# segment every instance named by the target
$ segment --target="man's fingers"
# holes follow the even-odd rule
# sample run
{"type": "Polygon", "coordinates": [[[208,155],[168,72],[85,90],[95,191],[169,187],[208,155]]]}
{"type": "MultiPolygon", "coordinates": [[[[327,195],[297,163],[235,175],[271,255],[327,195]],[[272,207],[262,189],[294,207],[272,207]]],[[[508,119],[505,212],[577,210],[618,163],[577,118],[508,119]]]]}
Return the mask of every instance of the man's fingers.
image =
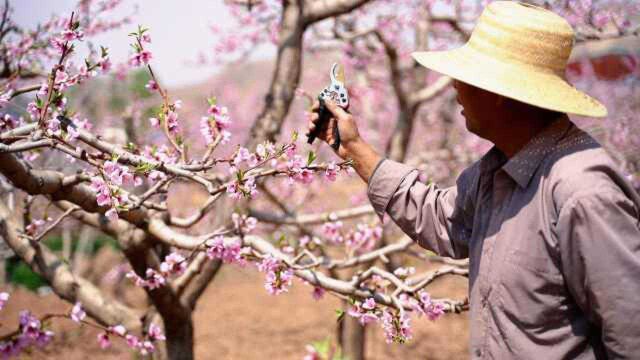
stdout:
{"type": "Polygon", "coordinates": [[[330,100],[326,100],[325,103],[327,108],[334,116],[335,117],[339,119],[349,114],[343,109],[334,102],[330,100]]]}
{"type": "Polygon", "coordinates": [[[329,121],[327,129],[326,137],[327,139],[326,140],[329,145],[332,145],[336,140],[333,136],[334,132],[333,131],[334,127],[337,126],[336,119],[332,117],[329,121]]]}
{"type": "Polygon", "coordinates": [[[311,109],[312,112],[317,112],[319,108],[319,101],[316,99],[313,103],[311,109]]]}

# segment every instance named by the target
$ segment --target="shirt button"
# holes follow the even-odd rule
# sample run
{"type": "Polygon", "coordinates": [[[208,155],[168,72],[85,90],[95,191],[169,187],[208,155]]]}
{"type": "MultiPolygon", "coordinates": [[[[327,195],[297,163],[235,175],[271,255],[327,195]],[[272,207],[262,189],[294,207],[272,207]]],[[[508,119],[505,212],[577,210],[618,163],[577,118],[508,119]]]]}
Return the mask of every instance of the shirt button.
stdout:
{"type": "Polygon", "coordinates": [[[481,357],[482,353],[482,350],[479,348],[478,347],[475,351],[475,355],[478,357],[481,357]]]}

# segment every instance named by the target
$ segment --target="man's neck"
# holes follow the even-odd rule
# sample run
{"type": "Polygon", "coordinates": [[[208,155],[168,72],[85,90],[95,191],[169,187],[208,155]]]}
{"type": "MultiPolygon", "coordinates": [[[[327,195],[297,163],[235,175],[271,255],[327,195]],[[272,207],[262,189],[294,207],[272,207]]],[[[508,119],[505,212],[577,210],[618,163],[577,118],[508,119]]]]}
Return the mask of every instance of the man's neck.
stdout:
{"type": "Polygon", "coordinates": [[[516,154],[523,148],[537,135],[541,132],[554,121],[559,118],[556,116],[549,116],[549,113],[530,113],[528,114],[522,114],[505,119],[505,123],[510,126],[503,126],[495,132],[490,140],[509,158],[513,157],[516,154]]]}

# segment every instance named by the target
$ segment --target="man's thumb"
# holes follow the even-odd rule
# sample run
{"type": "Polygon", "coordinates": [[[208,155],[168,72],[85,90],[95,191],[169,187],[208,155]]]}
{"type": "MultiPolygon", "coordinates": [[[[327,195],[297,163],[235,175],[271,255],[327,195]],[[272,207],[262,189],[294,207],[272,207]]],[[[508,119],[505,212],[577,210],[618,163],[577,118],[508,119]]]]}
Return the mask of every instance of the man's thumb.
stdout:
{"type": "Polygon", "coordinates": [[[345,115],[347,115],[346,111],[341,107],[331,100],[327,100],[326,99],[325,104],[327,108],[333,115],[336,119],[339,119],[344,118],[345,115]]]}

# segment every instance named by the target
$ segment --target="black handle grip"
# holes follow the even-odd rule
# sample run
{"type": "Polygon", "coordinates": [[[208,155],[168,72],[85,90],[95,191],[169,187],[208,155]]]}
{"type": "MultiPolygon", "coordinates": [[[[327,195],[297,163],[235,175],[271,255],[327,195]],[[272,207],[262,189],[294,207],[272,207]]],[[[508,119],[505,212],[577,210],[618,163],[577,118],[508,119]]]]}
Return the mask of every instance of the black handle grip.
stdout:
{"type": "MultiPolygon", "coordinates": [[[[332,114],[326,107],[324,99],[318,96],[319,102],[319,111],[318,109],[319,120],[316,124],[315,130],[308,134],[308,144],[312,144],[318,135],[320,131],[324,129],[328,124],[330,118],[332,114]]],[[[340,138],[337,123],[333,130],[333,135],[334,141],[330,146],[336,150],[336,152],[339,148],[340,144],[340,138]]]]}

